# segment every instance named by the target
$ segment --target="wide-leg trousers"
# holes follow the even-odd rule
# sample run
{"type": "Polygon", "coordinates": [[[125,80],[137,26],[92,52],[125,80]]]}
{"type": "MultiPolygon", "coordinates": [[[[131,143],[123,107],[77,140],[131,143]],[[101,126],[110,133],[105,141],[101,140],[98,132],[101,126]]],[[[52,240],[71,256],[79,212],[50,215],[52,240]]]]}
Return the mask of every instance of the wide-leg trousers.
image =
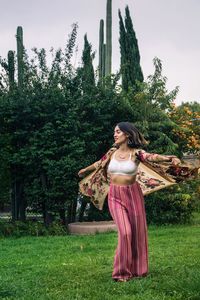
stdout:
{"type": "Polygon", "coordinates": [[[119,185],[111,184],[109,189],[108,200],[109,209],[112,217],[116,224],[118,229],[118,244],[115,255],[114,262],[114,266],[112,276],[113,279],[129,279],[133,277],[139,277],[146,276],[148,272],[148,256],[147,233],[147,228],[143,194],[142,193],[139,183],[136,182],[131,185],[119,185]]]}

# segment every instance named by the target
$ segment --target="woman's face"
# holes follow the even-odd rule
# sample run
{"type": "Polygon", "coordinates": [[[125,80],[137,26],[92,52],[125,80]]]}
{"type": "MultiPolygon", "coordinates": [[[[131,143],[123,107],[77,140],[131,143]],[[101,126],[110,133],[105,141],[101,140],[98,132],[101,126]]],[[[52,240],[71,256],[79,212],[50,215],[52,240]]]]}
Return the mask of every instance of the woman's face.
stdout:
{"type": "Polygon", "coordinates": [[[127,143],[128,137],[128,135],[122,131],[120,129],[117,125],[114,130],[114,136],[115,144],[120,145],[124,143],[127,143]]]}

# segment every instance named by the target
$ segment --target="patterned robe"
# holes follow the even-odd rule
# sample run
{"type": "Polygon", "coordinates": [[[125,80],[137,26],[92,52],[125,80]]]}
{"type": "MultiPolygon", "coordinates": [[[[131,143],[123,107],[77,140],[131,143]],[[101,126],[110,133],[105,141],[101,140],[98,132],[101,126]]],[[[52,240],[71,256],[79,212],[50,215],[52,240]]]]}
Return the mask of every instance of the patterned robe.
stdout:
{"type": "MultiPolygon", "coordinates": [[[[136,179],[139,183],[141,187],[143,194],[146,195],[153,192],[167,187],[175,184],[188,178],[196,177],[198,173],[198,168],[191,167],[187,165],[182,164],[175,166],[170,162],[159,161],[159,155],[157,154],[148,153],[142,150],[138,150],[132,154],[135,156],[135,161],[138,165],[138,170],[136,179]]],[[[111,148],[100,160],[94,163],[96,169],[91,173],[81,180],[79,184],[79,189],[82,194],[89,197],[93,204],[100,210],[102,210],[109,188],[109,178],[107,173],[107,169],[110,159],[112,155],[118,148],[111,148]]],[[[166,156],[167,158],[176,156],[166,156]]]]}

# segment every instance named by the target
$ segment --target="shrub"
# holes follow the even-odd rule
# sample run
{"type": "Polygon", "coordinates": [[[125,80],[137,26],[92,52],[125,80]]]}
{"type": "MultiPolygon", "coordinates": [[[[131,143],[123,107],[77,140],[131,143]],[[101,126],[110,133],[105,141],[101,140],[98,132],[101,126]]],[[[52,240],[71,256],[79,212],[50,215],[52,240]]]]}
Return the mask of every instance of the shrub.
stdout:
{"type": "Polygon", "coordinates": [[[108,203],[106,200],[102,211],[98,210],[91,202],[90,207],[90,209],[89,207],[87,218],[86,220],[89,221],[108,221],[112,220],[112,218],[109,211],[108,207],[108,203]]]}
{"type": "Polygon", "coordinates": [[[14,222],[8,221],[1,221],[0,224],[0,237],[11,237],[32,236],[37,236],[58,235],[65,235],[67,234],[67,230],[65,226],[64,226],[58,222],[54,222],[47,227],[41,222],[36,222],[30,221],[24,222],[18,221],[14,222]]]}
{"type": "Polygon", "coordinates": [[[145,204],[148,224],[182,224],[191,222],[194,210],[198,210],[199,188],[199,180],[193,180],[195,181],[186,182],[169,188],[149,195],[145,197],[145,204]]]}

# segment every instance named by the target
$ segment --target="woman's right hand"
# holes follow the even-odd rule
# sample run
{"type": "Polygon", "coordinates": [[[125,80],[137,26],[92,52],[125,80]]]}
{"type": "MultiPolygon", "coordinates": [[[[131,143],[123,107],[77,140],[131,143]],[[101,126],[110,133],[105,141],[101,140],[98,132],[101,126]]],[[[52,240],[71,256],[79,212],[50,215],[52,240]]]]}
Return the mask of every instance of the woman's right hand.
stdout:
{"type": "Polygon", "coordinates": [[[177,157],[172,157],[171,160],[172,164],[175,165],[175,166],[180,164],[181,162],[181,160],[177,157]]]}
{"type": "Polygon", "coordinates": [[[84,169],[81,169],[78,173],[79,178],[80,177],[84,177],[84,175],[85,175],[87,171],[85,167],[84,169]]]}

